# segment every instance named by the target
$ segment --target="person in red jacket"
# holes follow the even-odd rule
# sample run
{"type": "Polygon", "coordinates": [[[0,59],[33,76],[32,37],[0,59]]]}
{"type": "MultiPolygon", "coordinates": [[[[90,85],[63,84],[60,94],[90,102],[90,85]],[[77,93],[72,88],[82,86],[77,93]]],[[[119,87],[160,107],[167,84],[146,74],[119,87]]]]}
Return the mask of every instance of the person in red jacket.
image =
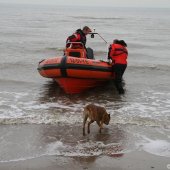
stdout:
{"type": "Polygon", "coordinates": [[[112,42],[114,43],[110,45],[108,55],[108,59],[111,59],[113,66],[113,70],[115,74],[115,85],[119,93],[120,94],[124,94],[124,90],[122,84],[122,77],[126,69],[127,65],[127,60],[128,54],[127,45],[124,40],[118,40],[116,39],[112,42]]]}
{"type": "MultiPolygon", "coordinates": [[[[82,43],[84,48],[86,49],[87,55],[86,57],[90,59],[94,59],[93,49],[92,51],[92,49],[88,47],[87,49],[86,46],[86,36],[91,32],[92,32],[90,28],[88,26],[84,26],[83,29],[80,29],[76,30],[76,32],[67,38],[66,43],[66,48],[70,47],[71,42],[80,42],[82,43]]],[[[75,43],[73,47],[76,48],[82,48],[82,45],[76,44],[75,43]]]]}
{"type": "Polygon", "coordinates": [[[91,31],[91,30],[88,26],[84,26],[83,29],[80,29],[76,30],[76,32],[67,38],[66,43],[66,47],[70,46],[69,45],[69,42],[81,42],[84,46],[85,48],[86,42],[86,35],[90,33],[91,31]]]}

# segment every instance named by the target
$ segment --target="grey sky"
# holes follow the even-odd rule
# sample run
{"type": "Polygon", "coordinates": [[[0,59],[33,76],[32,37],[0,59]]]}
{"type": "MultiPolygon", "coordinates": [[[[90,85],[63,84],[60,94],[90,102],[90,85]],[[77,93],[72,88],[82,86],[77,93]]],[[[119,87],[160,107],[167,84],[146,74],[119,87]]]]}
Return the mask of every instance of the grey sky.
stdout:
{"type": "Polygon", "coordinates": [[[0,2],[9,3],[24,3],[33,4],[48,4],[65,5],[82,5],[97,6],[97,5],[101,6],[105,5],[104,6],[129,7],[163,7],[170,8],[170,0],[0,0],[0,2]]]}

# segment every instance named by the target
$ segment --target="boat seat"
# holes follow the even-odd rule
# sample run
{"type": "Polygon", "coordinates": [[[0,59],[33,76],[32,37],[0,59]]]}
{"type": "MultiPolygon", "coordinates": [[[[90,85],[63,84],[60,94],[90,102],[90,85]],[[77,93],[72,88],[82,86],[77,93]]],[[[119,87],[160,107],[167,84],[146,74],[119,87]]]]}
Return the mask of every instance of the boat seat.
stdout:
{"type": "Polygon", "coordinates": [[[86,55],[86,50],[84,49],[78,49],[66,48],[65,53],[66,56],[70,56],[80,58],[87,58],[86,55]]]}
{"type": "Polygon", "coordinates": [[[64,52],[64,53],[66,56],[70,56],[80,58],[87,58],[87,55],[86,50],[84,46],[81,42],[70,42],[66,44],[66,48],[64,52]]]}

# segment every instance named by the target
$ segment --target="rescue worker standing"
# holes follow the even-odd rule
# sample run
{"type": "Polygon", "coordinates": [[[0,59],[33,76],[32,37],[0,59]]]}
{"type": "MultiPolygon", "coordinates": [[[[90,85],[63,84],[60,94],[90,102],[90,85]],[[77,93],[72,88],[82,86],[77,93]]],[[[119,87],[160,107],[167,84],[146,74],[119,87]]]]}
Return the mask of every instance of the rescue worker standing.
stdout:
{"type": "MultiPolygon", "coordinates": [[[[93,54],[93,50],[90,48],[86,48],[86,40],[87,42],[86,38],[86,34],[87,35],[91,32],[92,32],[90,28],[88,26],[84,26],[83,29],[80,29],[76,30],[76,32],[67,38],[66,43],[66,47],[67,49],[70,45],[70,42],[81,42],[86,50],[87,52],[87,58],[92,58],[90,59],[94,58],[93,54]]],[[[76,47],[78,46],[77,44],[76,47]]]]}
{"type": "Polygon", "coordinates": [[[124,90],[122,84],[122,77],[126,69],[127,65],[127,61],[128,51],[126,47],[127,47],[127,44],[123,41],[125,40],[118,40],[116,39],[112,42],[114,43],[110,45],[108,55],[108,59],[111,59],[112,61],[113,66],[113,70],[115,74],[115,84],[117,91],[118,89],[119,94],[124,94],[124,90]]]}

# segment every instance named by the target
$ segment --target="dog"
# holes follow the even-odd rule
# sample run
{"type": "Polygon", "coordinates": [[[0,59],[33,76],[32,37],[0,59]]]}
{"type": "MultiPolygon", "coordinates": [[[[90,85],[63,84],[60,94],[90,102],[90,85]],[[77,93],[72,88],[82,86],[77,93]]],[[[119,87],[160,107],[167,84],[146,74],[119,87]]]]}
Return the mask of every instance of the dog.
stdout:
{"type": "Polygon", "coordinates": [[[88,123],[88,131],[86,132],[90,133],[90,124],[94,122],[95,121],[96,121],[99,127],[99,131],[101,134],[101,129],[103,128],[103,124],[104,124],[108,125],[110,121],[110,114],[108,114],[105,108],[100,106],[97,106],[93,104],[88,104],[90,105],[85,106],[83,114],[84,118],[83,119],[83,136],[85,136],[85,127],[87,119],[89,118],[90,120],[88,123]]]}

